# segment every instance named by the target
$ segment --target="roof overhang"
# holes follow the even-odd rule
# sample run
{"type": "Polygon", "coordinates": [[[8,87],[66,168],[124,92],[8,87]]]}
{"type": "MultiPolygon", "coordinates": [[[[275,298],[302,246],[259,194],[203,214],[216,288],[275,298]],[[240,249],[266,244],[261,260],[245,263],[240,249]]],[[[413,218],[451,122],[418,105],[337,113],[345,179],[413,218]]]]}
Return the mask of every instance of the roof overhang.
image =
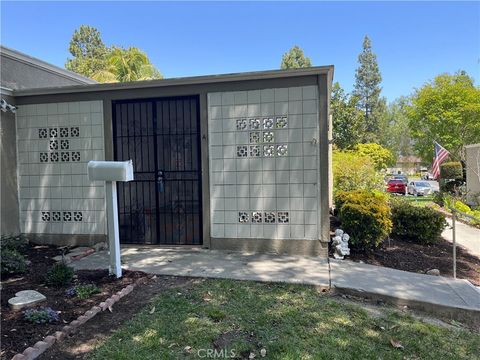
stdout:
{"type": "Polygon", "coordinates": [[[42,95],[65,94],[118,90],[154,88],[172,86],[180,86],[230,82],[262,80],[269,79],[294,77],[327,75],[330,81],[333,77],[334,65],[321,66],[297,69],[281,70],[275,70],[251,72],[226,74],[164,79],[118,83],[103,83],[45,88],[14,90],[13,95],[17,97],[42,95]]]}

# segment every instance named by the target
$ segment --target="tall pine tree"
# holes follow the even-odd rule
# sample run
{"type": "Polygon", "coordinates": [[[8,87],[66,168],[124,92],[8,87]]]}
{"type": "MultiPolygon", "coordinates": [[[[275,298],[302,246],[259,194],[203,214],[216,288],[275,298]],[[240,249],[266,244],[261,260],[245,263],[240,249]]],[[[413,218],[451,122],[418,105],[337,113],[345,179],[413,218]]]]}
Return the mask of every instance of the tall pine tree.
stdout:
{"type": "Polygon", "coordinates": [[[305,57],[303,50],[298,46],[296,45],[287,52],[282,56],[281,69],[290,69],[307,67],[311,67],[311,61],[309,57],[305,57]]]}
{"type": "Polygon", "coordinates": [[[371,41],[366,35],[363,42],[363,49],[358,58],[359,66],[356,70],[355,78],[356,80],[353,93],[358,99],[358,106],[364,114],[364,131],[363,142],[373,142],[377,141],[376,136],[378,132],[381,113],[381,102],[380,95],[381,89],[380,84],[382,80],[377,61],[377,57],[372,51],[371,41]]]}

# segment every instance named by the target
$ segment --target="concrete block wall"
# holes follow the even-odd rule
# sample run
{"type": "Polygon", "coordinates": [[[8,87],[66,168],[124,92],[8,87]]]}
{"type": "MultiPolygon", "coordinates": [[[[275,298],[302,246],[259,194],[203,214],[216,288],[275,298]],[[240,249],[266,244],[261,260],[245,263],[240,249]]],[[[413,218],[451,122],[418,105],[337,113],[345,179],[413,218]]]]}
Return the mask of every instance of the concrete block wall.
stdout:
{"type": "Polygon", "coordinates": [[[17,110],[17,148],[20,210],[20,228],[22,233],[39,234],[76,234],[99,235],[106,234],[105,191],[104,182],[89,182],[87,175],[87,163],[91,160],[105,160],[104,142],[103,101],[74,102],[22,105],[17,110]]]}
{"type": "Polygon", "coordinates": [[[267,89],[249,91],[208,93],[209,152],[211,219],[211,237],[216,238],[318,239],[318,138],[318,95],[316,86],[267,89]]]}

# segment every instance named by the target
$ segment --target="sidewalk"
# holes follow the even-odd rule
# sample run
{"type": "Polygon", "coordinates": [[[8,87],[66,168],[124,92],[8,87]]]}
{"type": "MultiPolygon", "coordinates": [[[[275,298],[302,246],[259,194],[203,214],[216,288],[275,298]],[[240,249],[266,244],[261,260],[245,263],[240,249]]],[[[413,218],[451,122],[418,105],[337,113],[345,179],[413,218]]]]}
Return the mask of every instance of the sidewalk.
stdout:
{"type": "MultiPolygon", "coordinates": [[[[457,244],[463,247],[468,250],[471,254],[476,256],[480,258],[480,229],[468,225],[460,222],[456,220],[456,240],[457,244]]],[[[453,238],[451,226],[452,226],[452,220],[448,217],[447,220],[449,226],[443,231],[442,236],[445,240],[452,242],[453,238]]]]}
{"type": "MultiPolygon", "coordinates": [[[[125,269],[143,271],[160,275],[168,275],[235,279],[309,284],[327,288],[330,282],[328,261],[315,257],[300,257],[265,254],[253,254],[229,252],[196,248],[163,248],[127,247],[122,249],[122,262],[125,269]]],[[[348,261],[330,260],[331,285],[334,290],[374,298],[431,312],[443,314],[454,318],[480,322],[480,292],[469,281],[436,276],[425,275],[348,261]]],[[[104,251],[88,256],[72,263],[76,269],[90,269],[107,268],[108,260],[108,253],[104,251]]]]}

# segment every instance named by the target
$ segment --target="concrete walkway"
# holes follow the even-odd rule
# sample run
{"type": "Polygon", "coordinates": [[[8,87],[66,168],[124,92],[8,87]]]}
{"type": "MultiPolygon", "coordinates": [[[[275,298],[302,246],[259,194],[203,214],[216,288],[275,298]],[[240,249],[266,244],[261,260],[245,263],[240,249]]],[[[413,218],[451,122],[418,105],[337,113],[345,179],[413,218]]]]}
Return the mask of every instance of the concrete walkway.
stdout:
{"type": "MultiPolygon", "coordinates": [[[[480,229],[476,228],[460,222],[456,220],[456,239],[457,245],[464,247],[467,251],[476,256],[480,258],[480,229]]],[[[452,221],[450,218],[446,218],[449,225],[443,232],[442,237],[446,240],[453,242],[453,236],[451,227],[452,225],[452,221]]]]}
{"type": "MultiPolygon", "coordinates": [[[[315,257],[305,257],[283,256],[268,254],[252,254],[190,248],[127,247],[122,249],[122,262],[125,269],[138,270],[161,275],[167,275],[234,279],[308,284],[328,288],[331,280],[331,287],[338,291],[371,297],[432,312],[470,321],[474,318],[480,323],[480,291],[467,281],[463,280],[419,274],[348,261],[331,260],[330,267],[326,260],[315,257]]],[[[107,268],[108,255],[105,251],[90,255],[71,264],[77,269],[94,269],[107,268]]]]}

